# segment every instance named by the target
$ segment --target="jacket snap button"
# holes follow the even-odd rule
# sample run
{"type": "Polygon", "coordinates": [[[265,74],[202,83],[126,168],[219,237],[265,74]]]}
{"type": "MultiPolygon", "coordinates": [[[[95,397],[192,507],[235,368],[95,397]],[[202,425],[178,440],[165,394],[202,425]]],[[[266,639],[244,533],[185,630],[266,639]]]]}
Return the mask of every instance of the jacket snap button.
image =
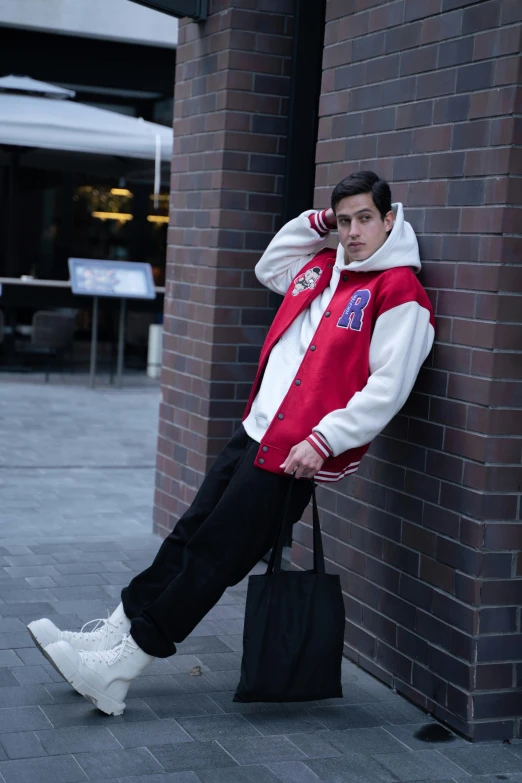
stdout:
{"type": "Polygon", "coordinates": [[[257,461],[259,461],[259,464],[264,464],[265,460],[262,458],[261,458],[257,461]]]}
{"type": "Polygon", "coordinates": [[[300,386],[301,384],[301,380],[296,380],[295,383],[296,386],[300,386]]]}
{"type": "Polygon", "coordinates": [[[325,314],[325,317],[328,317],[326,318],[330,317],[331,314],[328,310],[325,314]]]}
{"type": "Polygon", "coordinates": [[[280,413],[279,412],[278,417],[279,419],[283,419],[284,418],[284,414],[280,413]]]}
{"type": "Polygon", "coordinates": [[[317,346],[314,345],[310,346],[310,350],[313,351],[317,350],[316,349],[316,347],[317,346]]]}
{"type": "Polygon", "coordinates": [[[263,446],[262,449],[262,451],[266,453],[268,451],[268,447],[267,446],[263,446]]]}
{"type": "Polygon", "coordinates": [[[333,268],[333,265],[332,264],[328,264],[328,268],[331,268],[329,269],[333,268]]]}
{"type": "Polygon", "coordinates": [[[345,283],[348,279],[348,276],[347,275],[343,275],[342,278],[342,279],[345,283]]]}

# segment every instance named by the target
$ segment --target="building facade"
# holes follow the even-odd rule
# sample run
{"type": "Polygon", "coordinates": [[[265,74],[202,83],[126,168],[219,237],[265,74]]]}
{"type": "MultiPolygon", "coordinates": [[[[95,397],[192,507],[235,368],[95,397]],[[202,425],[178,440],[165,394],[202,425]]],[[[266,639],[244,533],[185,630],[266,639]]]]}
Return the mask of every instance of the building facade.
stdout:
{"type": "MultiPolygon", "coordinates": [[[[345,655],[435,716],[475,741],[521,737],[522,662],[522,508],[520,499],[522,435],[522,267],[522,116],[521,58],[522,4],[517,0],[326,0],[320,94],[312,111],[296,113],[303,82],[313,91],[314,75],[304,64],[303,0],[212,0],[207,22],[180,24],[177,61],[164,349],[154,529],[165,535],[190,503],[208,466],[240,422],[262,342],[278,302],[256,282],[252,267],[284,219],[292,216],[287,195],[298,168],[315,162],[315,187],[301,206],[327,207],[332,188],[346,173],[370,167],[390,181],[394,200],[402,202],[419,238],[423,268],[421,279],[436,309],[437,340],[407,404],[375,442],[355,475],[319,492],[327,567],[341,576],[347,611],[345,655]],[[312,158],[288,155],[310,124],[318,131],[312,158]]],[[[306,516],[294,529],[293,568],[311,567],[311,520],[306,516]]]]}

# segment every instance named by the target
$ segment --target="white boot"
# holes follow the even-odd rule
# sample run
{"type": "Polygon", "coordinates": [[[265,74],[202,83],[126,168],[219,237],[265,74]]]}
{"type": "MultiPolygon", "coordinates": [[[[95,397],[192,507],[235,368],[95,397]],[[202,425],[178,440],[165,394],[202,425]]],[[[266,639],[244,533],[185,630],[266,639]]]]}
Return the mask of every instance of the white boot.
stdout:
{"type": "Polygon", "coordinates": [[[53,623],[46,618],[31,622],[27,627],[36,645],[45,656],[44,647],[59,641],[66,641],[77,650],[96,651],[108,650],[120,643],[124,635],[129,632],[131,623],[124,613],[121,602],[114,612],[106,619],[99,619],[90,621],[83,626],[80,632],[62,631],[53,623]],[[94,627],[89,633],[84,630],[94,622],[94,627]]]}
{"type": "Polygon", "coordinates": [[[54,643],[45,648],[45,654],[55,667],[77,692],[93,703],[98,709],[110,715],[121,715],[125,708],[125,699],[130,683],[155,659],[140,648],[129,635],[125,635],[119,645],[108,651],[94,652],[79,651],[63,640],[54,643]]]}

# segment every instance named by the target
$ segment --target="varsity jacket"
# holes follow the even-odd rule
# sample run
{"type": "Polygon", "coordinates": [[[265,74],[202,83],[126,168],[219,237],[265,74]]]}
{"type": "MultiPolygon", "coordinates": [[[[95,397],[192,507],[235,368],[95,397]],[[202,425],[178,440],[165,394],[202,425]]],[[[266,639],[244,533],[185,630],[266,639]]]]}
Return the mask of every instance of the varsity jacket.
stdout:
{"type": "Polygon", "coordinates": [[[259,282],[285,296],[262,347],[258,370],[242,422],[248,434],[260,443],[254,464],[262,469],[279,474],[291,448],[306,439],[325,460],[315,479],[319,483],[337,481],[355,471],[373,439],[403,406],[411,391],[421,366],[432,347],[434,336],[434,317],[430,301],[415,274],[420,268],[418,245],[413,229],[404,219],[402,204],[393,204],[394,226],[384,245],[365,261],[345,263],[344,249],[339,244],[337,251],[324,247],[330,228],[326,223],[326,212],[307,211],[283,227],[268,247],[255,269],[259,282]]]}

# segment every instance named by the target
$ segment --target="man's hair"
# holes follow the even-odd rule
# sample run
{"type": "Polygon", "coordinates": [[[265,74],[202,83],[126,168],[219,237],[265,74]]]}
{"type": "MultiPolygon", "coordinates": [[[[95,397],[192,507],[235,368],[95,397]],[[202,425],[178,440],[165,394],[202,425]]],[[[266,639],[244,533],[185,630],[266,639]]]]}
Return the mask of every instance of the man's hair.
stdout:
{"type": "Polygon", "coordinates": [[[387,182],[371,171],[360,171],[351,174],[345,178],[334,188],[331,198],[331,205],[335,214],[337,206],[342,199],[346,197],[367,193],[371,193],[374,204],[379,211],[382,219],[391,209],[391,191],[387,182]]]}

